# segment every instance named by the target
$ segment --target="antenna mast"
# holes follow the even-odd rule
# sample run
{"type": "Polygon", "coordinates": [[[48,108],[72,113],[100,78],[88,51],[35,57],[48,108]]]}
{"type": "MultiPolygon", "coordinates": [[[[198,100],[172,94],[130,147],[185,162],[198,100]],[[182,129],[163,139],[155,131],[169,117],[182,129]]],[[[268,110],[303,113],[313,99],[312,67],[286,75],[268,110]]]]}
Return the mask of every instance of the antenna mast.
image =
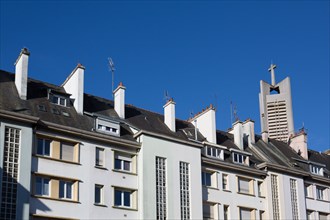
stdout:
{"type": "Polygon", "coordinates": [[[112,75],[112,95],[113,97],[114,85],[114,77],[115,67],[114,62],[113,62],[111,57],[108,58],[109,71],[111,71],[112,75]]]}

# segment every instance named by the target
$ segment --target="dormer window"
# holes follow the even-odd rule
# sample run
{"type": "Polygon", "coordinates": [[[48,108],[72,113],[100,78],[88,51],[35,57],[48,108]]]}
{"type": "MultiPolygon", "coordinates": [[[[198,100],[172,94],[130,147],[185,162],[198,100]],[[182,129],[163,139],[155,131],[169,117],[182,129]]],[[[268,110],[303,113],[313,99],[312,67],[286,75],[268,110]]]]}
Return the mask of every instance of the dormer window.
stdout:
{"type": "Polygon", "coordinates": [[[66,98],[62,97],[58,95],[53,95],[52,100],[51,99],[52,103],[63,106],[66,106],[66,100],[67,102],[66,98]]]}
{"type": "Polygon", "coordinates": [[[67,94],[51,90],[48,90],[48,98],[51,103],[62,106],[66,106],[65,107],[69,106],[69,100],[70,94],[67,94]]]}
{"type": "Polygon", "coordinates": [[[205,146],[204,149],[204,153],[206,156],[218,159],[223,159],[223,149],[217,148],[218,147],[209,146],[205,146]]]}
{"type": "Polygon", "coordinates": [[[112,121],[106,119],[102,119],[98,118],[96,120],[96,131],[112,135],[119,136],[120,134],[120,127],[118,122],[112,121]]]}
{"type": "Polygon", "coordinates": [[[313,165],[315,164],[310,164],[310,172],[317,175],[323,175],[323,168],[321,166],[313,165]]]}
{"type": "Polygon", "coordinates": [[[249,158],[248,156],[237,152],[233,152],[232,154],[233,158],[233,162],[236,163],[245,165],[249,165],[249,158]]]}

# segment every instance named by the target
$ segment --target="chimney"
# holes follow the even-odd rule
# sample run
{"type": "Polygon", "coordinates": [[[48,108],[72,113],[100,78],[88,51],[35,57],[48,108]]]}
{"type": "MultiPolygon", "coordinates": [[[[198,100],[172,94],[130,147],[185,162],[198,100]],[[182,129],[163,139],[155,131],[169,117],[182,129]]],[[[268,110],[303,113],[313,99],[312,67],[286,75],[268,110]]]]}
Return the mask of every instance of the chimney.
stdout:
{"type": "Polygon", "coordinates": [[[262,134],[262,140],[266,143],[268,143],[268,131],[263,131],[262,134]]]}
{"type": "Polygon", "coordinates": [[[208,142],[216,144],[217,140],[216,139],[216,126],[215,109],[212,104],[210,106],[201,112],[196,115],[192,118],[187,121],[193,124],[193,125],[197,127],[197,128],[204,137],[206,137],[206,138],[208,142]]]}
{"type": "Polygon", "coordinates": [[[24,100],[28,99],[27,98],[27,88],[28,68],[28,61],[30,53],[27,48],[23,48],[20,53],[14,65],[15,65],[15,84],[20,98],[24,100]]]}
{"type": "Polygon", "coordinates": [[[303,128],[296,134],[291,136],[289,140],[289,144],[291,148],[292,148],[305,159],[308,160],[308,155],[307,138],[307,133],[306,133],[304,128],[303,128]]]}
{"type": "Polygon", "coordinates": [[[250,146],[255,143],[255,136],[254,125],[254,121],[250,119],[248,119],[244,122],[243,123],[243,137],[247,137],[248,142],[248,146],[250,146]]]}
{"type": "Polygon", "coordinates": [[[85,67],[80,64],[78,64],[72,72],[67,78],[62,85],[66,92],[72,95],[71,98],[74,99],[74,107],[79,114],[83,114],[83,110],[84,102],[83,97],[84,99],[84,73],[85,67]]]}
{"type": "Polygon", "coordinates": [[[121,81],[117,88],[113,91],[114,97],[114,106],[115,110],[120,118],[125,119],[125,93],[126,87],[124,87],[122,83],[121,81]]]}
{"type": "Polygon", "coordinates": [[[240,150],[244,150],[243,139],[243,126],[241,121],[237,120],[233,125],[231,130],[228,132],[234,135],[234,141],[235,145],[237,145],[238,146],[240,150]]]}
{"type": "Polygon", "coordinates": [[[175,104],[176,104],[172,98],[167,101],[167,103],[163,106],[164,110],[164,122],[168,127],[171,131],[175,132],[176,130],[175,110],[175,104]]]}

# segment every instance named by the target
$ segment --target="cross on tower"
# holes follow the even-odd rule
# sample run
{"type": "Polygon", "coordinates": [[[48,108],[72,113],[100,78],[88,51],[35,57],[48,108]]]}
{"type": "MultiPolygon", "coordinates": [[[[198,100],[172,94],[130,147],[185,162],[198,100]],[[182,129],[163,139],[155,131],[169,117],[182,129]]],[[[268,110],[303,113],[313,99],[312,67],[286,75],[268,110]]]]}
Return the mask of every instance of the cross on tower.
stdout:
{"type": "Polygon", "coordinates": [[[270,73],[271,71],[271,85],[274,86],[275,86],[276,82],[275,84],[275,71],[274,71],[276,67],[276,65],[275,64],[271,64],[269,69],[268,70],[270,73]]]}

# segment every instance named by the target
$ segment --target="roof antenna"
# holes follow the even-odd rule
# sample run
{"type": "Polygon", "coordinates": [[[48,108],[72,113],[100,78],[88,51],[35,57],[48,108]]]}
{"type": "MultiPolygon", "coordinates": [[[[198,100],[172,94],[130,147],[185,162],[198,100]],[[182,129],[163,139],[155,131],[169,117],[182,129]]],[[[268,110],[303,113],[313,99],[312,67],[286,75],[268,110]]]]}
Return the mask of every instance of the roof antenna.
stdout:
{"type": "Polygon", "coordinates": [[[114,85],[114,77],[115,67],[114,62],[113,62],[111,57],[108,58],[109,71],[111,71],[112,75],[112,95],[113,97],[114,85]]]}
{"type": "Polygon", "coordinates": [[[163,98],[166,102],[167,103],[171,98],[168,91],[166,89],[164,92],[164,98],[163,98]]]}

